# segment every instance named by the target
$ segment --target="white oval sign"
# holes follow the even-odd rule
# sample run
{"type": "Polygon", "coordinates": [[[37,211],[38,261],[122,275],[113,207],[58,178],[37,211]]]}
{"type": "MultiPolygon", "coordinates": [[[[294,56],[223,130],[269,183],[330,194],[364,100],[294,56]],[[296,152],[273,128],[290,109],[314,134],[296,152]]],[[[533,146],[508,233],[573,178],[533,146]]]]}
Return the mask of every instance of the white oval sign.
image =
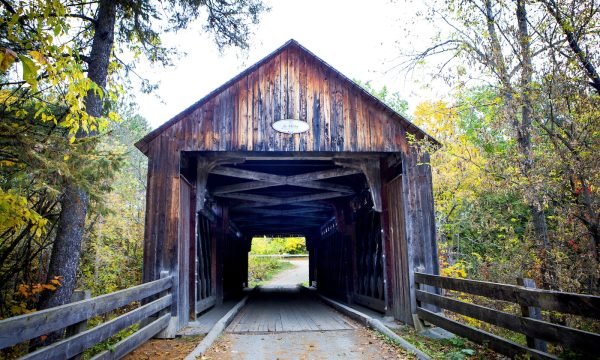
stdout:
{"type": "Polygon", "coordinates": [[[297,134],[305,132],[309,130],[309,126],[307,122],[301,120],[293,119],[284,119],[276,121],[272,124],[273,129],[279,132],[290,134],[297,134]]]}

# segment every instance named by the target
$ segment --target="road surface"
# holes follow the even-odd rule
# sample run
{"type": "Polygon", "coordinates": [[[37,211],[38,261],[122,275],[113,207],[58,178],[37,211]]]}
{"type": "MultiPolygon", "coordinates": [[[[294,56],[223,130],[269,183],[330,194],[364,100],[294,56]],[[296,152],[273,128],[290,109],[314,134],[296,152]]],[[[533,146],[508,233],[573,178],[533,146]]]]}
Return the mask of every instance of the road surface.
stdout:
{"type": "Polygon", "coordinates": [[[294,267],[289,269],[284,270],[276,275],[267,283],[262,287],[270,287],[291,286],[300,284],[304,283],[308,283],[309,277],[309,266],[308,259],[302,258],[300,259],[285,259],[285,261],[288,261],[294,265],[294,267]]]}

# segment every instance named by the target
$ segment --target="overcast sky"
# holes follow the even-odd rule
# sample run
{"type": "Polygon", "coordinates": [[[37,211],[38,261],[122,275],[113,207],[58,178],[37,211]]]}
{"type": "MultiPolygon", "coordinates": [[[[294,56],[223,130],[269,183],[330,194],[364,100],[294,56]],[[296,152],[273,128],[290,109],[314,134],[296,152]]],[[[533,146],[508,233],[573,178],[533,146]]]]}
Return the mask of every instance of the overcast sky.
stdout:
{"type": "Polygon", "coordinates": [[[229,50],[221,55],[208,35],[203,33],[199,25],[177,34],[164,36],[165,45],[175,46],[186,55],[174,60],[175,66],[167,68],[150,68],[143,66],[138,71],[153,81],[160,82],[159,89],[150,95],[136,94],[140,114],[148,120],[153,128],[157,127],[292,38],[350,78],[370,81],[378,88],[385,85],[392,90],[397,91],[414,107],[419,101],[443,96],[444,86],[424,87],[430,82],[424,71],[407,76],[397,69],[400,55],[416,46],[426,46],[428,39],[434,34],[431,26],[420,21],[416,15],[420,2],[380,0],[309,0],[297,1],[269,0],[271,11],[263,15],[260,23],[255,27],[249,51],[243,54],[236,50],[229,50]]]}

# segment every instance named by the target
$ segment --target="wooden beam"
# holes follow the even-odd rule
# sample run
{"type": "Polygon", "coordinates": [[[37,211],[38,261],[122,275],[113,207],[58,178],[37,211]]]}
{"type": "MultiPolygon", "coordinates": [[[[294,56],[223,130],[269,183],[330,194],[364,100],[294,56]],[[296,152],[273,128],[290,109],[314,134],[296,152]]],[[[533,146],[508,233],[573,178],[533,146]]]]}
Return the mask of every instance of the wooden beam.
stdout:
{"type": "Polygon", "coordinates": [[[196,174],[196,207],[197,211],[203,210],[207,194],[207,188],[206,188],[208,176],[214,168],[224,164],[229,164],[233,163],[235,164],[244,162],[246,160],[242,158],[236,158],[226,157],[217,159],[200,156],[197,157],[196,174]]]}
{"type": "MultiPolygon", "coordinates": [[[[317,209],[331,211],[333,206],[324,202],[318,202],[312,201],[314,202],[298,203],[293,204],[293,209],[305,209],[303,208],[310,209],[308,208],[317,209]]],[[[246,203],[243,203],[239,205],[233,207],[232,210],[239,211],[252,211],[255,209],[263,207],[273,206],[274,205],[257,202],[250,202],[246,203]]]]}
{"type": "Polygon", "coordinates": [[[266,204],[269,206],[291,204],[301,202],[330,199],[333,198],[348,196],[348,194],[336,192],[326,192],[324,193],[319,193],[307,195],[297,196],[285,198],[280,198],[269,196],[259,195],[240,193],[236,193],[224,194],[220,196],[222,197],[257,202],[266,204]]]}
{"type": "MultiPolygon", "coordinates": [[[[330,153],[298,151],[276,151],[262,152],[234,151],[227,151],[227,157],[243,158],[247,160],[265,160],[280,161],[299,160],[328,161],[340,159],[344,160],[351,159],[366,159],[377,160],[381,157],[388,155],[390,153],[370,152],[354,152],[350,153],[346,152],[334,152],[330,153]]],[[[221,151],[208,151],[203,152],[203,156],[210,159],[217,159],[222,158],[224,153],[221,151]]]]}
{"type": "MultiPolygon", "coordinates": [[[[294,220],[289,217],[268,217],[264,218],[250,217],[242,219],[237,219],[239,226],[244,226],[241,224],[256,223],[264,223],[285,224],[290,223],[294,220]]],[[[310,218],[293,218],[297,220],[293,223],[299,223],[314,222],[323,223],[328,219],[325,217],[312,217],[310,218]]]]}
{"type": "Polygon", "coordinates": [[[242,209],[241,213],[248,213],[262,215],[272,215],[276,216],[281,215],[292,214],[297,215],[302,214],[321,213],[325,211],[330,212],[331,209],[313,208],[305,208],[301,207],[299,208],[295,208],[286,210],[266,209],[256,208],[242,209]]]}
{"type": "Polygon", "coordinates": [[[286,176],[247,170],[229,167],[219,166],[211,170],[211,173],[214,174],[245,179],[251,180],[264,181],[268,181],[274,183],[285,183],[286,176]]]}
{"type": "MultiPolygon", "coordinates": [[[[275,205],[267,203],[255,202],[247,202],[233,207],[232,210],[239,211],[250,211],[253,209],[266,207],[273,206],[278,206],[282,204],[275,204],[275,205]]],[[[296,203],[292,205],[294,209],[307,208],[311,208],[327,210],[332,210],[332,206],[328,204],[323,202],[314,201],[309,202],[296,203]]]]}
{"type": "Polygon", "coordinates": [[[223,186],[217,188],[212,191],[212,195],[218,196],[224,194],[235,192],[241,192],[251,190],[266,188],[275,186],[279,186],[279,184],[273,182],[267,181],[253,181],[249,182],[246,182],[238,184],[223,186]]]}
{"type": "Polygon", "coordinates": [[[380,163],[379,160],[375,161],[372,159],[362,159],[358,160],[354,159],[355,160],[338,160],[334,162],[337,165],[343,166],[354,169],[360,169],[365,176],[367,180],[372,198],[373,204],[373,209],[378,212],[382,212],[382,187],[380,163]]]}
{"type": "Polygon", "coordinates": [[[289,181],[294,182],[300,182],[320,180],[331,178],[346,176],[360,173],[360,171],[355,169],[349,168],[336,168],[332,169],[314,172],[290,176],[288,177],[289,181]]]}
{"type": "Polygon", "coordinates": [[[360,172],[360,170],[339,168],[288,176],[272,174],[261,172],[219,166],[211,170],[211,173],[219,175],[254,180],[256,182],[251,182],[220,187],[211,192],[215,195],[222,195],[227,193],[243,191],[278,186],[288,185],[307,188],[344,192],[350,194],[354,193],[352,188],[343,185],[326,183],[317,181],[331,178],[352,175],[360,172]]]}
{"type": "Polygon", "coordinates": [[[250,227],[246,228],[247,233],[253,234],[260,233],[264,234],[275,233],[288,232],[305,233],[309,231],[313,230],[319,226],[319,225],[290,226],[284,226],[266,225],[264,226],[258,226],[250,227]]]}
{"type": "Polygon", "coordinates": [[[313,220],[318,220],[325,221],[331,217],[329,215],[317,216],[305,215],[302,214],[298,215],[278,215],[280,216],[273,215],[259,216],[261,217],[253,216],[249,216],[239,217],[235,220],[240,224],[247,222],[261,222],[265,220],[271,220],[276,219],[281,222],[288,221],[303,221],[312,219],[313,220]]]}

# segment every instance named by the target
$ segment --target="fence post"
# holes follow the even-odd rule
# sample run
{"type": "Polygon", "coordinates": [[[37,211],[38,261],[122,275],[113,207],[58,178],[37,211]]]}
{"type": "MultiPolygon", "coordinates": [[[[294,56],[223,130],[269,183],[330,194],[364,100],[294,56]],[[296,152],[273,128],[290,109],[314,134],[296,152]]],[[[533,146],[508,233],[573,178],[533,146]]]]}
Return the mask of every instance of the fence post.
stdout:
{"type": "MultiPolygon", "coordinates": [[[[155,338],[164,339],[171,339],[175,337],[177,330],[176,331],[177,325],[177,316],[172,316],[167,327],[157,334],[156,333],[155,338]]],[[[168,313],[172,313],[173,308],[173,304],[172,305],[158,312],[157,317],[161,316],[168,313]]],[[[170,288],[158,294],[158,298],[163,297],[170,293],[173,294],[173,283],[170,288]]],[[[160,279],[165,278],[171,276],[169,271],[164,270],[160,272],[160,279]]]]}
{"type": "MultiPolygon", "coordinates": [[[[523,317],[527,317],[538,320],[542,320],[541,311],[540,307],[535,307],[531,306],[521,305],[521,312],[523,317]]],[[[545,341],[528,336],[526,338],[528,347],[538,350],[542,351],[547,352],[547,345],[545,341]]],[[[517,280],[517,284],[520,286],[531,289],[536,289],[536,285],[533,279],[519,277],[517,280]]]]}
{"type": "MultiPolygon", "coordinates": [[[[65,338],[71,337],[84,331],[87,329],[88,320],[87,319],[80,322],[74,324],[67,327],[65,333],[65,338]]],[[[75,290],[71,297],[71,303],[89,299],[91,298],[91,290],[75,290]]],[[[83,354],[79,354],[71,358],[73,360],[77,360],[81,359],[82,355],[83,354]]]]}
{"type": "MultiPolygon", "coordinates": [[[[420,319],[415,308],[415,313],[412,314],[413,323],[416,331],[419,332],[425,330],[425,326],[424,322],[420,319]]],[[[416,294],[416,290],[420,290],[424,289],[423,285],[419,283],[416,281],[413,282],[414,286],[414,294],[416,294]]],[[[421,301],[417,300],[415,295],[415,302],[416,308],[418,308],[422,307],[421,301]]],[[[420,266],[419,266],[414,269],[414,272],[422,272],[424,271],[424,267],[420,266]]]]}

